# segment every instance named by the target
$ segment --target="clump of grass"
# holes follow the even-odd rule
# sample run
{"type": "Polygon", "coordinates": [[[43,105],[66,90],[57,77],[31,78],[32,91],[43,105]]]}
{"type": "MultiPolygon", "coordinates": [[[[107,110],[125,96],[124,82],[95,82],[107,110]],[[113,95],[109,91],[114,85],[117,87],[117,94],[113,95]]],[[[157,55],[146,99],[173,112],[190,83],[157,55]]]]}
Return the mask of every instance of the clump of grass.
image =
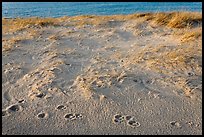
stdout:
{"type": "Polygon", "coordinates": [[[168,22],[167,26],[173,28],[180,28],[191,27],[189,28],[200,25],[202,21],[202,14],[190,12],[181,12],[183,13],[177,12],[179,13],[174,13],[174,15],[170,21],[168,22]]]}
{"type": "Polygon", "coordinates": [[[21,37],[14,37],[10,39],[3,39],[2,41],[3,45],[2,43],[3,47],[2,45],[2,51],[5,52],[3,51],[9,52],[7,51],[12,51],[15,46],[21,41],[25,39],[21,37]]]}
{"type": "Polygon", "coordinates": [[[70,17],[52,18],[36,18],[38,17],[30,18],[24,18],[8,19],[4,18],[2,19],[2,23],[3,33],[9,31],[14,32],[20,30],[21,30],[32,27],[40,27],[40,28],[48,26],[58,26],[68,22],[68,24],[72,24],[80,28],[84,27],[85,25],[106,26],[111,23],[110,22],[110,21],[121,22],[131,20],[135,20],[139,18],[143,18],[145,22],[146,21],[149,21],[154,23],[157,25],[163,25],[172,28],[181,28],[192,27],[200,25],[202,22],[202,15],[201,13],[193,12],[173,12],[169,13],[141,13],[126,15],[119,15],[103,16],[87,15],[70,17]]]}
{"type": "Polygon", "coordinates": [[[2,48],[2,52],[5,52],[12,51],[12,45],[3,45],[2,48]]]}
{"type": "Polygon", "coordinates": [[[202,28],[196,28],[196,29],[185,32],[181,38],[182,43],[183,42],[187,42],[196,40],[200,37],[202,36],[202,28]]]}
{"type": "Polygon", "coordinates": [[[128,55],[126,60],[123,64],[126,68],[133,65],[139,65],[147,69],[151,69],[151,70],[164,75],[166,76],[166,79],[163,79],[164,81],[172,83],[179,89],[182,90],[187,96],[197,85],[188,85],[189,76],[185,73],[187,72],[191,72],[197,75],[195,76],[201,76],[202,74],[202,48],[201,44],[187,43],[189,44],[183,44],[178,46],[174,46],[168,47],[163,45],[159,46],[150,46],[141,51],[137,53],[133,52],[128,55]]]}
{"type": "Polygon", "coordinates": [[[162,25],[172,28],[182,28],[199,26],[202,22],[202,14],[197,12],[172,12],[170,13],[157,13],[155,14],[153,20],[152,18],[153,23],[157,24],[158,25],[162,25]]]}
{"type": "Polygon", "coordinates": [[[83,16],[79,16],[71,17],[70,16],[69,21],[74,22],[75,25],[80,28],[86,25],[104,26],[108,26],[110,23],[110,21],[121,22],[132,20],[136,20],[140,18],[144,20],[142,21],[148,21],[152,23],[157,25],[161,25],[166,26],[172,28],[185,28],[190,27],[188,28],[199,26],[202,22],[202,15],[201,13],[193,12],[172,12],[168,13],[162,12],[164,13],[141,13],[126,15],[121,15],[101,16],[89,16],[87,15],[83,16]]]}
{"type": "Polygon", "coordinates": [[[2,20],[3,32],[13,32],[22,30],[27,28],[38,27],[43,28],[41,27],[51,26],[55,26],[59,25],[60,21],[62,21],[62,19],[59,20],[55,18],[40,18],[34,17],[36,18],[24,18],[8,19],[4,19],[2,20]]]}

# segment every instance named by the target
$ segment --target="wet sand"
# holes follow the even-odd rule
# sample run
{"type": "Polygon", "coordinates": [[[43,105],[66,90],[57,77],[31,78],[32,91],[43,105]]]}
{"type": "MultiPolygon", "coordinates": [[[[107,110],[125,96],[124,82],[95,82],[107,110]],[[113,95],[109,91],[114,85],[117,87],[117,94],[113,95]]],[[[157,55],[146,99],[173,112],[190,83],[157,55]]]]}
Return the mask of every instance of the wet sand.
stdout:
{"type": "Polygon", "coordinates": [[[202,134],[202,18],[200,13],[187,13],[183,12],[179,13],[174,12],[172,13],[146,13],[127,15],[103,16],[82,16],[55,18],[46,18],[2,19],[2,125],[2,134],[42,134],[53,135],[57,134],[68,135],[88,134],[117,135],[121,134],[125,135],[129,134],[138,135],[193,135],[202,134]]]}

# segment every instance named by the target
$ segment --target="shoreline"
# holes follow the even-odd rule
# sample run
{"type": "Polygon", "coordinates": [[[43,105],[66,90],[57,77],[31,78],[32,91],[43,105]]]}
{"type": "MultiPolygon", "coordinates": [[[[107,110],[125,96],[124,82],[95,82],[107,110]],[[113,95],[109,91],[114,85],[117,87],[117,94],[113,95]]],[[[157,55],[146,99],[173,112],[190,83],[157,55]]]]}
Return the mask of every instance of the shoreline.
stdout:
{"type": "Polygon", "coordinates": [[[148,12],[138,12],[123,14],[111,14],[107,15],[109,14],[105,15],[101,14],[102,15],[96,14],[88,14],[72,15],[65,15],[57,17],[47,16],[48,17],[44,16],[45,17],[41,16],[37,16],[21,17],[2,17],[2,19],[19,19],[34,18],[56,18],[54,19],[60,18],[67,17],[65,18],[72,17],[78,17],[83,16],[81,17],[86,16],[102,17],[117,16],[127,16],[139,14],[150,14],[165,13],[165,14],[172,13],[197,13],[202,15],[202,11],[186,11],[188,10],[184,11],[186,10],[180,11],[176,11],[177,10],[173,11],[167,11],[163,12],[159,11],[152,12],[146,11],[148,12]]]}

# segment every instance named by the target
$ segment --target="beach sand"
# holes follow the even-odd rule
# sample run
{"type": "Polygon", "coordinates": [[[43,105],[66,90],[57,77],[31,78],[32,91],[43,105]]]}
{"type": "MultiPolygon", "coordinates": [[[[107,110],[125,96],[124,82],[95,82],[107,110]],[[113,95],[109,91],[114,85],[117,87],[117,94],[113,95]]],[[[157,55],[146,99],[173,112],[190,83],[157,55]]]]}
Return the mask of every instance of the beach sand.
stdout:
{"type": "Polygon", "coordinates": [[[169,13],[142,13],[127,15],[99,16],[89,15],[69,17],[53,18],[22,18],[10,19],[2,18],[2,133],[3,135],[10,134],[40,134],[55,135],[59,134],[66,135],[90,134],[115,135],[123,134],[124,135],[163,135],[167,134],[174,135],[202,135],[202,17],[201,13],[189,12],[171,12],[169,13]]]}

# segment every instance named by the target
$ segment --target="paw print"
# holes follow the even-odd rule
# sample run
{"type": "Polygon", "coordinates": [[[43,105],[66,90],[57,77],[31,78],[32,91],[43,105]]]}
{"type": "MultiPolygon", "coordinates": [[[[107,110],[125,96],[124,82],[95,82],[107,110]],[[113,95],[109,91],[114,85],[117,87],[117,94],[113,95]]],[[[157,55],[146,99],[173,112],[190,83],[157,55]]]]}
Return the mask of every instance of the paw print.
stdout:
{"type": "Polygon", "coordinates": [[[134,117],[129,115],[125,115],[125,116],[119,114],[115,114],[117,115],[114,115],[113,119],[113,123],[116,124],[118,124],[126,122],[127,125],[133,128],[138,127],[140,127],[140,123],[134,120],[134,117]]]}

